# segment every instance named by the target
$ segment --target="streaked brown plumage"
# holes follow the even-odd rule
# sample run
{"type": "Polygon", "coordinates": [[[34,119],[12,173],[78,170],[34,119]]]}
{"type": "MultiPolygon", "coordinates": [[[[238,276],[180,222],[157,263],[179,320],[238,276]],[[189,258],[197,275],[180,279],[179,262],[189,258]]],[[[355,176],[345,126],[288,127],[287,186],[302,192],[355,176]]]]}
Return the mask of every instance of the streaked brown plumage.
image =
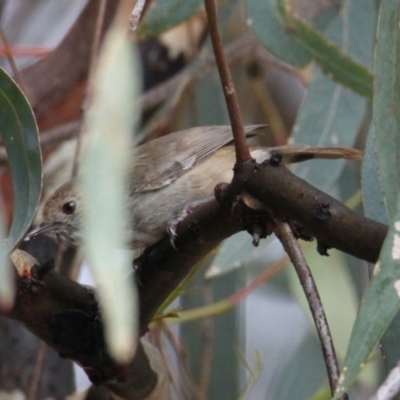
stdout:
{"type": "MultiPolygon", "coordinates": [[[[137,148],[132,158],[133,162],[129,184],[129,212],[131,216],[127,233],[127,241],[131,248],[146,247],[155,243],[165,235],[169,221],[176,219],[186,204],[204,199],[213,195],[215,185],[221,182],[230,182],[233,175],[232,168],[235,162],[235,153],[233,145],[229,145],[233,140],[230,126],[212,126],[195,128],[174,133],[147,143],[137,148]]],[[[43,210],[43,220],[39,228],[31,233],[27,238],[43,233],[53,236],[57,240],[65,243],[78,245],[80,241],[80,219],[82,200],[76,191],[75,181],[71,180],[59,188],[47,201],[43,210]]],[[[315,148],[298,144],[271,148],[256,146],[250,148],[252,156],[259,163],[269,158],[272,152],[282,152],[284,163],[298,162],[313,158],[334,159],[342,158],[355,160],[362,158],[362,151],[345,148],[315,148]]],[[[265,125],[246,126],[246,134],[252,136],[265,130],[265,125]]]]}

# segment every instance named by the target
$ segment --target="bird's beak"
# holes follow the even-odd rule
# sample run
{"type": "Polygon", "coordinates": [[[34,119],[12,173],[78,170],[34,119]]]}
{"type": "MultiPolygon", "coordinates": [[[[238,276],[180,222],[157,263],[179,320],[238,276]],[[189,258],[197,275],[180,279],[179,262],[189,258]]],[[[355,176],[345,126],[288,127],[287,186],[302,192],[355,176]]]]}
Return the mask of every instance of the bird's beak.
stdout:
{"type": "Polygon", "coordinates": [[[47,224],[43,223],[41,224],[30,232],[28,234],[24,239],[24,241],[28,241],[35,237],[39,235],[45,234],[52,231],[56,229],[59,224],[58,222],[52,222],[54,223],[47,224]]]}

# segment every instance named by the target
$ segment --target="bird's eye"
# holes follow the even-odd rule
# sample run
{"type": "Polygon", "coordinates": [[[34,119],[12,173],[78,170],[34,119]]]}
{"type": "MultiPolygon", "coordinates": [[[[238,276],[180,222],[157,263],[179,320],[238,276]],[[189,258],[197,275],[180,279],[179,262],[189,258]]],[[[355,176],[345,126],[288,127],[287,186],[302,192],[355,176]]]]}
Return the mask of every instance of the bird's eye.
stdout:
{"type": "Polygon", "coordinates": [[[74,201],[70,201],[66,203],[62,206],[62,209],[63,213],[69,215],[74,213],[76,208],[76,202],[74,201]]]}

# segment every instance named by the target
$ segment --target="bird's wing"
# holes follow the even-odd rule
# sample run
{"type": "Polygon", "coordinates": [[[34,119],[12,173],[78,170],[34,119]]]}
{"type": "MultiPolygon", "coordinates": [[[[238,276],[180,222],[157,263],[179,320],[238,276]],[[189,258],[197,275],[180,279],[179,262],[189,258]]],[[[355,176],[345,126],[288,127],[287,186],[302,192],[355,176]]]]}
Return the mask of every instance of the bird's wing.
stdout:
{"type": "MultiPolygon", "coordinates": [[[[212,154],[217,150],[233,140],[231,126],[207,126],[205,127],[199,127],[177,132],[171,134],[149,142],[138,147],[135,153],[131,172],[134,178],[130,180],[131,182],[131,193],[156,190],[168,185],[212,154]]],[[[245,127],[246,135],[250,136],[265,132],[266,125],[252,125],[245,127]]]]}

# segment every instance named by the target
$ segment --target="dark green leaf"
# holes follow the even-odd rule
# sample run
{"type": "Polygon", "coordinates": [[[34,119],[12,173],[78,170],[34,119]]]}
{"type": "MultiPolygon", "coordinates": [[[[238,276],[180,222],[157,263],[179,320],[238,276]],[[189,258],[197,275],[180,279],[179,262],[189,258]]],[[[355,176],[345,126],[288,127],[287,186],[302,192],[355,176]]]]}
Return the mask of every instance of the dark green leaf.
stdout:
{"type": "Polygon", "coordinates": [[[186,20],[197,12],[203,3],[202,0],[159,0],[152,2],[151,8],[145,16],[145,18],[138,28],[137,32],[139,36],[156,36],[170,29],[186,20]]]}
{"type": "Polygon", "coordinates": [[[339,398],[352,384],[365,364],[368,357],[384,333],[389,324],[400,308],[400,197],[397,204],[398,210],[395,222],[390,225],[389,232],[384,244],[381,252],[380,261],[375,265],[374,276],[369,287],[365,293],[354,325],[339,386],[335,395],[335,399],[339,398]]]}
{"type": "MultiPolygon", "coordinates": [[[[294,138],[296,142],[317,146],[353,146],[361,126],[364,122],[364,118],[367,108],[367,100],[348,89],[336,83],[317,70],[314,79],[307,92],[306,97],[299,111],[294,130],[294,138]]],[[[374,0],[353,0],[326,27],[324,32],[325,36],[339,48],[345,51],[364,65],[371,66],[374,43],[374,35],[377,16],[374,0]],[[352,20],[352,24],[347,23],[352,20]]],[[[344,161],[312,161],[306,163],[298,164],[295,168],[296,173],[323,190],[329,191],[338,179],[344,167],[344,161]]]]}
{"type": "Polygon", "coordinates": [[[311,59],[310,53],[301,46],[285,31],[278,18],[276,7],[276,0],[248,0],[247,5],[248,23],[263,45],[273,54],[277,57],[291,64],[299,66],[305,66],[311,59]]]}
{"type": "Polygon", "coordinates": [[[389,0],[382,3],[379,18],[375,59],[375,90],[373,106],[373,113],[375,132],[375,148],[381,185],[383,191],[385,204],[389,220],[393,221],[396,211],[396,202],[400,180],[400,107],[400,49],[398,44],[400,40],[399,19],[399,5],[397,0],[389,0]]]}
{"type": "MultiPolygon", "coordinates": [[[[344,85],[365,97],[372,98],[372,73],[366,68],[357,62],[348,55],[346,51],[346,29],[350,28],[348,21],[344,21],[343,31],[344,33],[343,48],[339,48],[337,45],[304,21],[292,15],[287,8],[287,4],[285,0],[278,0],[278,8],[284,25],[295,41],[305,49],[318,63],[326,74],[331,78],[344,85]]],[[[343,10],[341,14],[346,16],[352,5],[350,1],[346,4],[342,6],[343,10]]],[[[361,27],[353,19],[350,24],[355,28],[361,27]]],[[[360,17],[361,11],[364,7],[358,8],[360,17]]],[[[370,6],[365,8],[369,10],[370,6]]]]}
{"type": "Polygon", "coordinates": [[[41,154],[38,137],[38,130],[33,113],[25,96],[13,80],[7,74],[4,70],[0,69],[0,130],[7,152],[12,175],[14,194],[14,205],[12,225],[9,233],[7,245],[9,250],[16,246],[30,226],[36,210],[40,196],[42,179],[41,154]]]}

